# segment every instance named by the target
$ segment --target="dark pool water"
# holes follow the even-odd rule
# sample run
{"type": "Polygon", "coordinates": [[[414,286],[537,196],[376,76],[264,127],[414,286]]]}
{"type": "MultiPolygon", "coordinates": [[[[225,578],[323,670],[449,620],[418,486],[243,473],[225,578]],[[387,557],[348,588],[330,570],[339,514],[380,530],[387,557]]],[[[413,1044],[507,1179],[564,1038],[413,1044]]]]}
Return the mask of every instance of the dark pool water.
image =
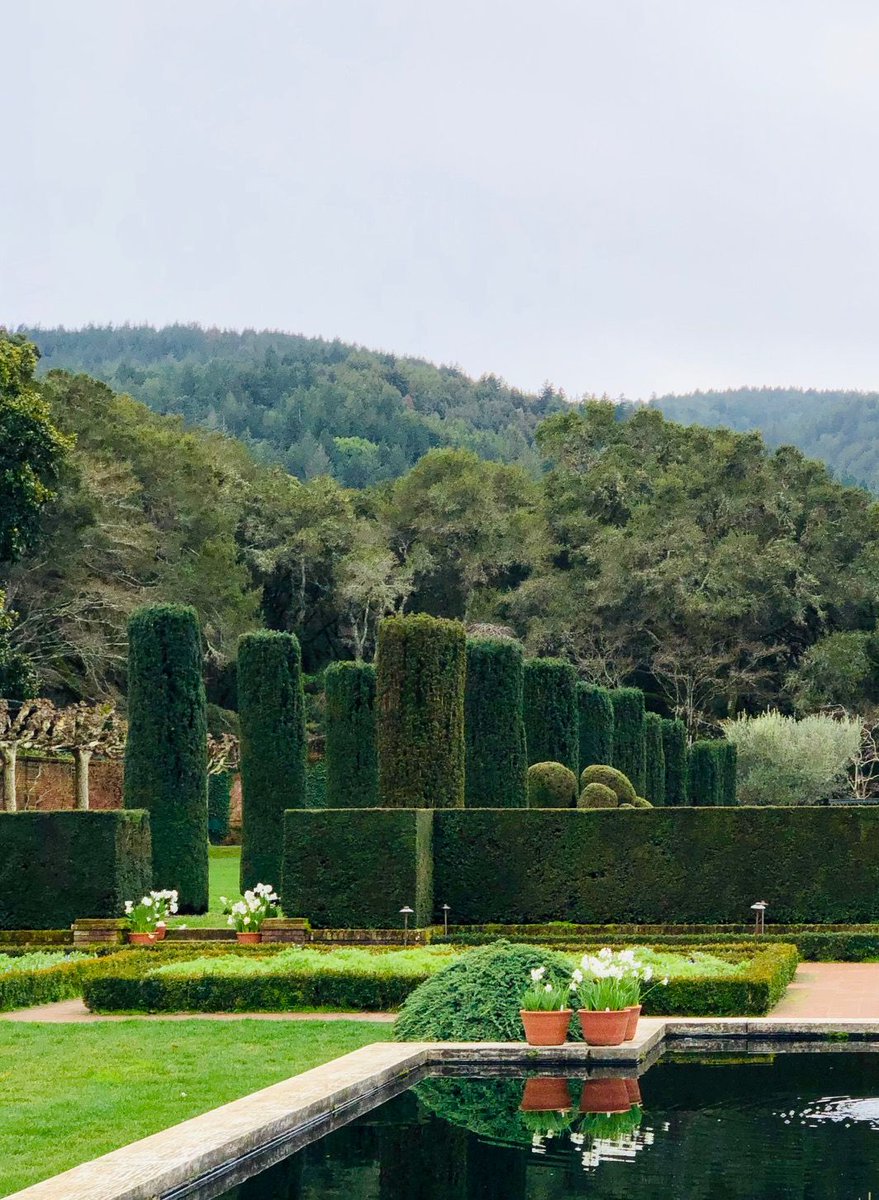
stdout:
{"type": "Polygon", "coordinates": [[[433,1077],[224,1194],[223,1200],[559,1200],[571,1198],[675,1200],[879,1200],[879,1054],[833,1052],[664,1060],[637,1081],[602,1083],[574,1078],[528,1084],[524,1079],[433,1077]],[[564,1112],[542,1109],[543,1104],[571,1106],[564,1112]],[[522,1113],[523,1094],[526,1106],[537,1103],[536,1111],[522,1113]]]}

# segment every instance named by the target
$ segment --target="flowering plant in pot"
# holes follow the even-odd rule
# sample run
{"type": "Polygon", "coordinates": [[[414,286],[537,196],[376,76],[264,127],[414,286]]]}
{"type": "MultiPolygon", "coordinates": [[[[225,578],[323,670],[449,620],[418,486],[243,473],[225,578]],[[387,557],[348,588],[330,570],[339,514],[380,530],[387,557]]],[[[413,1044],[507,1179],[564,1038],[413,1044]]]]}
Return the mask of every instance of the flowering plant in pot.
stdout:
{"type": "Polygon", "coordinates": [[[631,966],[608,948],[604,948],[596,956],[584,954],[580,968],[573,972],[571,988],[575,992],[579,1008],[578,1014],[584,1038],[587,1044],[604,1046],[621,1044],[625,1039],[629,1018],[628,1010],[631,997],[631,986],[627,978],[631,966]]]}
{"type": "Polygon", "coordinates": [[[128,939],[131,944],[150,945],[164,938],[166,926],[164,918],[178,912],[178,893],[173,890],[152,891],[136,902],[129,900],[125,901],[124,910],[130,924],[128,939]]]}
{"type": "Polygon", "coordinates": [[[252,890],[245,891],[243,899],[231,905],[228,924],[235,929],[238,942],[244,944],[260,942],[262,937],[261,928],[265,920],[276,913],[275,906],[279,898],[270,884],[257,883],[252,890]]]}
{"type": "Polygon", "coordinates": [[[545,980],[546,967],[537,967],[530,971],[530,985],[522,995],[520,1012],[527,1042],[532,1045],[561,1045],[566,1041],[572,1012],[569,1004],[570,987],[545,980]]]}

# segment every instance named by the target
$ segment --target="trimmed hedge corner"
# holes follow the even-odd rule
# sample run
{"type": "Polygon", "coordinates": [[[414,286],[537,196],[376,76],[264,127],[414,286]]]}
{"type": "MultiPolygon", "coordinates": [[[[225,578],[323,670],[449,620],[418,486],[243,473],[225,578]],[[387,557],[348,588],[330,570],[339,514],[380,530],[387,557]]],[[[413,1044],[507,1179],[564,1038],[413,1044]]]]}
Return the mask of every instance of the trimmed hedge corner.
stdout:
{"type": "Polygon", "coordinates": [[[403,928],[401,909],[407,906],[415,909],[409,926],[423,926],[432,923],[433,898],[432,875],[432,834],[435,811],[428,809],[330,809],[286,811],[285,816],[284,856],[280,894],[283,911],[304,915],[316,928],[403,928]]]}
{"type": "Polygon", "coordinates": [[[386,618],[380,623],[377,654],[377,734],[380,802],[388,808],[420,808],[463,807],[465,798],[465,755],[464,704],[466,669],[466,635],[460,622],[419,615],[386,618]]]}
{"type": "Polygon", "coordinates": [[[0,929],[58,929],[71,924],[77,918],[122,917],[125,899],[138,899],[153,885],[150,816],[142,810],[25,812],[0,815],[0,929]]]}
{"type": "Polygon", "coordinates": [[[465,693],[465,731],[466,749],[465,798],[467,807],[525,807],[528,801],[526,779],[527,757],[523,705],[523,654],[519,644],[511,639],[497,640],[479,638],[467,640],[467,667],[465,693]]]}

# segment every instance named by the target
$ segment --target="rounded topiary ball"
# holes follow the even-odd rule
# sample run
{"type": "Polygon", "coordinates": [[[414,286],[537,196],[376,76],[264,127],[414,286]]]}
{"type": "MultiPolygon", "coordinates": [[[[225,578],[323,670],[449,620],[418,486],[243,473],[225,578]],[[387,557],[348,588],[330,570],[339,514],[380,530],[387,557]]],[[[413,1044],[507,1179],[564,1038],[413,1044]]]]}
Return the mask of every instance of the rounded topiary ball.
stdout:
{"type": "Polygon", "coordinates": [[[615,794],[619,803],[633,804],[637,796],[635,789],[628,777],[622,772],[612,767],[605,765],[593,765],[584,769],[580,778],[581,789],[585,789],[589,784],[598,783],[610,788],[615,794]]]}
{"type": "Polygon", "coordinates": [[[612,789],[601,783],[589,783],[581,792],[578,802],[578,808],[585,809],[602,809],[617,808],[619,804],[618,797],[612,789]]]}
{"type": "Polygon", "coordinates": [[[558,762],[544,762],[534,764],[528,769],[527,778],[528,808],[560,808],[575,807],[577,802],[577,778],[573,771],[558,762]]]}
{"type": "Polygon", "coordinates": [[[633,803],[633,807],[641,809],[649,809],[654,807],[650,801],[643,797],[636,797],[633,803]]]}

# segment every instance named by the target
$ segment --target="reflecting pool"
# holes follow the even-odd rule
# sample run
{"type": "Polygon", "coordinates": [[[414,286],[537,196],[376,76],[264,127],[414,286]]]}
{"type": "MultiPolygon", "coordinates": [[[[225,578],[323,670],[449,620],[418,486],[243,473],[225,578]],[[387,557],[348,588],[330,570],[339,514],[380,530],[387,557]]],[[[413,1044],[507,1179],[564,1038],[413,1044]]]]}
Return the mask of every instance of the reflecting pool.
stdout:
{"type": "Polygon", "coordinates": [[[224,1200],[556,1200],[642,1197],[656,1200],[879,1200],[879,1053],[844,1052],[666,1058],[640,1077],[529,1076],[480,1078],[442,1075],[425,1078],[407,1091],[222,1194],[224,1200]]]}

